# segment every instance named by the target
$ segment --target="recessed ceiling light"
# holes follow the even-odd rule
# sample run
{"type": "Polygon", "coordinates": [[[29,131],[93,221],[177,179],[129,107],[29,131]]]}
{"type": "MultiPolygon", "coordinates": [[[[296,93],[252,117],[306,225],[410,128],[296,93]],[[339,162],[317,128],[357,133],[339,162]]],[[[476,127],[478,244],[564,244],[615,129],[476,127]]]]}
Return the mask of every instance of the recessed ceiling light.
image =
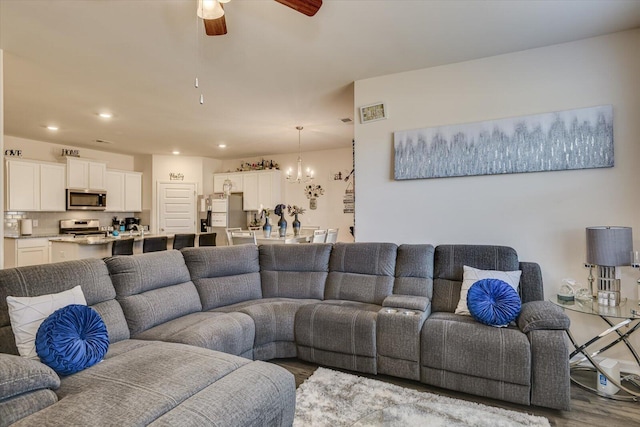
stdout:
{"type": "Polygon", "coordinates": [[[47,125],[47,129],[51,131],[57,131],[59,128],[58,127],[53,125],[49,125],[48,127],[47,125]]]}
{"type": "Polygon", "coordinates": [[[112,114],[107,112],[102,112],[98,114],[99,116],[99,117],[107,119],[112,118],[112,114]]]}
{"type": "Polygon", "coordinates": [[[218,144],[218,147],[221,148],[225,148],[228,146],[225,144],[218,144]]]}
{"type": "Polygon", "coordinates": [[[172,154],[177,155],[181,154],[180,153],[180,151],[176,150],[172,151],[172,154]]]}

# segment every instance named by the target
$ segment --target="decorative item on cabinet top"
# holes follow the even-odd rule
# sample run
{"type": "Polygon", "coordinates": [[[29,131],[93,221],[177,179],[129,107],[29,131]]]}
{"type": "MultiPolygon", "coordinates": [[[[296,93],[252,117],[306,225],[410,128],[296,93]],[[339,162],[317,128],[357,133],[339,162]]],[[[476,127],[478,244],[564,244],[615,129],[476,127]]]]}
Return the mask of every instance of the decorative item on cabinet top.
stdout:
{"type": "Polygon", "coordinates": [[[8,149],[4,151],[4,155],[8,157],[22,157],[22,150],[18,149],[8,149]]]}
{"type": "Polygon", "coordinates": [[[274,169],[279,170],[280,168],[278,163],[271,160],[267,160],[263,159],[259,162],[255,162],[251,163],[247,162],[242,163],[240,167],[235,170],[239,172],[245,171],[268,170],[274,169]]]}
{"type": "Polygon", "coordinates": [[[80,157],[80,153],[78,149],[70,149],[62,148],[61,151],[61,156],[64,157],[69,157],[67,156],[76,157],[80,157]]]}

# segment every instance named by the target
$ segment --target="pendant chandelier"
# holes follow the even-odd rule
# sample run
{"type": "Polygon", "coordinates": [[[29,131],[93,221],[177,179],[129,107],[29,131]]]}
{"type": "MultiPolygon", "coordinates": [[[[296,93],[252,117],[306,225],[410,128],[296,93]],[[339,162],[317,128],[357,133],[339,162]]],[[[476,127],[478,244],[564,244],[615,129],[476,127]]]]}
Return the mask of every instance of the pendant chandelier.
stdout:
{"type": "Polygon", "coordinates": [[[305,174],[303,174],[302,160],[301,155],[301,132],[303,129],[302,125],[295,128],[298,130],[298,143],[299,153],[297,161],[297,170],[296,177],[292,176],[292,170],[290,167],[287,172],[286,180],[291,183],[298,183],[296,184],[312,182],[313,178],[313,171],[309,168],[307,168],[305,174]]]}

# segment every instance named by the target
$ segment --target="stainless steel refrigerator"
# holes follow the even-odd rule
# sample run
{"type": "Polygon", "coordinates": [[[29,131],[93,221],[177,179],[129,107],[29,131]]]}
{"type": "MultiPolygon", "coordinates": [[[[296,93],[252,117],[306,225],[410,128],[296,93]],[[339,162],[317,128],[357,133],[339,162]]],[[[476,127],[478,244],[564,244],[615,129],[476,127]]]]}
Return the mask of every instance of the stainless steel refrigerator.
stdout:
{"type": "Polygon", "coordinates": [[[211,231],[217,233],[216,240],[216,245],[221,246],[228,245],[226,230],[228,228],[238,228],[247,229],[247,212],[243,211],[243,193],[233,193],[224,199],[213,197],[210,204],[211,210],[210,217],[211,231]]]}

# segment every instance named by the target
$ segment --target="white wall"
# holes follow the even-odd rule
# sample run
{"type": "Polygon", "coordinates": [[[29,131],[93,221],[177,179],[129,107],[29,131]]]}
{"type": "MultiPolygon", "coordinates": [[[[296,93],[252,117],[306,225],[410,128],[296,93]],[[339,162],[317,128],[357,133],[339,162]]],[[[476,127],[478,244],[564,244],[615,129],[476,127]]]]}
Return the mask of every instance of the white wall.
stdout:
{"type": "Polygon", "coordinates": [[[34,160],[64,163],[64,159],[61,155],[61,148],[74,149],[78,149],[80,153],[80,157],[95,160],[105,161],[108,169],[134,170],[134,157],[130,155],[119,154],[85,148],[76,147],[71,145],[63,145],[5,135],[5,149],[18,149],[22,150],[22,158],[34,160]]]}
{"type": "MultiPolygon", "coordinates": [[[[343,214],[343,199],[348,183],[334,180],[333,176],[339,172],[345,177],[352,169],[353,162],[352,147],[342,149],[302,152],[303,169],[310,167],[315,173],[314,183],[322,186],[325,191],[324,195],[317,199],[317,210],[309,210],[309,201],[304,192],[305,184],[295,184],[284,182],[282,188],[282,203],[301,206],[308,210],[299,219],[302,225],[315,225],[324,228],[339,228],[338,240],[343,242],[354,241],[348,229],[353,223],[353,214],[343,214]]],[[[298,153],[264,156],[264,160],[272,160],[278,163],[284,175],[289,168],[296,170],[298,153]]],[[[259,162],[262,158],[248,158],[244,159],[224,160],[220,172],[234,171],[244,162],[259,162]]]]}
{"type": "MultiPolygon", "coordinates": [[[[357,188],[356,195],[356,235],[358,241],[390,241],[400,243],[468,243],[508,245],[517,249],[521,259],[540,263],[544,276],[546,297],[553,297],[563,278],[571,277],[586,285],[588,272],[585,268],[585,227],[597,225],[625,225],[635,228],[634,248],[640,249],[640,81],[640,29],[585,40],[488,58],[359,81],[355,83],[355,108],[369,103],[386,102],[389,119],[365,124],[357,123],[355,127],[357,188]],[[480,121],[601,105],[614,105],[615,168],[405,181],[393,181],[393,131],[480,121]]],[[[604,323],[596,317],[569,313],[578,336],[584,338],[604,329],[604,323]]],[[[637,298],[639,271],[623,267],[623,296],[637,298]]]]}

